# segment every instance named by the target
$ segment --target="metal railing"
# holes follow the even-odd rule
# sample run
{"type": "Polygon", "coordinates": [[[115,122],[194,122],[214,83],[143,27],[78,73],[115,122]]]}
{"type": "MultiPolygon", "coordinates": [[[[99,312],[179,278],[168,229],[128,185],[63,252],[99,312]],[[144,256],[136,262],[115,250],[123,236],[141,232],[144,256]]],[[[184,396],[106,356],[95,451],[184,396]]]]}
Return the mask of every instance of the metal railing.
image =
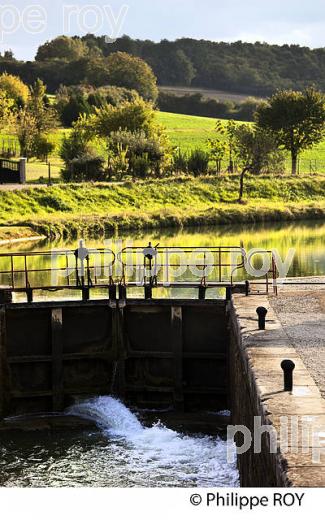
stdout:
{"type": "MultiPolygon", "coordinates": [[[[171,247],[154,246],[150,243],[145,247],[127,247],[118,252],[108,249],[87,249],[82,246],[75,250],[55,250],[44,252],[0,253],[0,287],[11,292],[25,292],[29,302],[33,297],[33,291],[81,290],[85,299],[89,298],[89,290],[93,288],[108,288],[112,297],[118,288],[135,287],[144,287],[146,297],[152,297],[152,289],[161,287],[172,288],[199,288],[200,297],[204,299],[207,288],[238,288],[249,292],[249,284],[245,275],[248,258],[245,249],[239,246],[191,247],[187,246],[171,247]]],[[[271,270],[267,273],[266,280],[254,281],[254,284],[264,285],[268,294],[272,285],[275,294],[277,290],[277,270],[273,252],[261,250],[253,253],[270,255],[271,270]]]]}

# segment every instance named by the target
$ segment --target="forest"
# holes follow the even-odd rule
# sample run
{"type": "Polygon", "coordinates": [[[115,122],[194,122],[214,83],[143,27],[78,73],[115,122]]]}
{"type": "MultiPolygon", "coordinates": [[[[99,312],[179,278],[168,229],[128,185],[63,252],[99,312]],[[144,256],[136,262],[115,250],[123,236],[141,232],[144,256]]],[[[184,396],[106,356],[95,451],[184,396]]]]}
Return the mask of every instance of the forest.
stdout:
{"type": "Polygon", "coordinates": [[[16,59],[9,50],[0,59],[0,71],[20,76],[25,83],[32,84],[38,77],[48,85],[49,92],[55,92],[61,84],[74,85],[87,82],[99,86],[112,84],[107,65],[107,60],[111,54],[121,51],[143,59],[148,63],[157,77],[159,85],[189,86],[224,90],[255,96],[268,96],[278,89],[290,89],[301,90],[312,85],[321,90],[325,90],[325,48],[313,49],[296,45],[273,45],[257,42],[253,44],[240,41],[232,43],[216,42],[184,38],[173,41],[162,40],[159,44],[149,40],[135,40],[125,35],[112,44],[106,42],[105,36],[100,37],[89,34],[81,38],[59,37],[40,46],[34,61],[23,62],[16,59]],[[52,67],[55,59],[56,67],[52,67]]]}

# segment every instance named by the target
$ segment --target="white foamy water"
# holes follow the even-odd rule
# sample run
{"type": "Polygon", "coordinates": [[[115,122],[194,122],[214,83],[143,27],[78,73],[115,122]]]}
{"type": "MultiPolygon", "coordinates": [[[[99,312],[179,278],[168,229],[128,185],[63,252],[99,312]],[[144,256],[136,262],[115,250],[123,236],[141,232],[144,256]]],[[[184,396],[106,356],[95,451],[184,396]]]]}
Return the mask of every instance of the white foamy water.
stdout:
{"type": "MultiPolygon", "coordinates": [[[[129,477],[129,485],[144,487],[174,486],[223,487],[233,487],[238,486],[238,474],[235,464],[227,463],[227,442],[217,438],[206,436],[190,436],[178,433],[159,424],[148,427],[143,426],[136,416],[118,400],[111,397],[98,397],[78,404],[70,408],[68,413],[94,421],[106,437],[112,441],[116,438],[115,452],[116,462],[129,477]]],[[[111,456],[106,461],[114,473],[114,467],[111,456]]],[[[101,465],[106,464],[102,458],[101,465]]]]}

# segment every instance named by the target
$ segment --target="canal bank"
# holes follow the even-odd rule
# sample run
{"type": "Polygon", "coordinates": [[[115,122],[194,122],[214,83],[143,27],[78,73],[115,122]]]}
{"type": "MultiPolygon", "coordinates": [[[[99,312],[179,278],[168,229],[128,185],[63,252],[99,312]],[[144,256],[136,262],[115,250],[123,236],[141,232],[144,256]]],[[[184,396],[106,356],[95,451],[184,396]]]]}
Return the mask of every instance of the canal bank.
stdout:
{"type": "Polygon", "coordinates": [[[0,191],[0,226],[22,226],[50,239],[80,237],[81,235],[91,237],[102,237],[129,230],[159,229],[224,225],[244,223],[283,222],[311,219],[317,220],[325,218],[325,177],[320,175],[293,178],[285,176],[248,176],[246,180],[246,195],[243,203],[238,203],[239,176],[235,175],[225,176],[205,176],[197,177],[183,176],[164,179],[153,179],[136,182],[106,183],[59,184],[48,187],[30,186],[24,190],[0,191]]]}
{"type": "Polygon", "coordinates": [[[261,438],[261,446],[257,453],[251,445],[249,450],[238,457],[239,468],[242,486],[303,487],[325,487],[325,461],[323,445],[323,439],[325,428],[325,402],[316,383],[287,334],[272,307],[276,299],[258,295],[249,297],[235,296],[232,303],[231,321],[230,360],[231,379],[236,382],[236,386],[232,387],[232,398],[233,424],[246,426],[253,436],[253,441],[261,438]],[[295,367],[293,374],[293,390],[289,391],[284,389],[284,375],[280,364],[285,360],[291,361],[295,367]],[[259,330],[256,321],[256,310],[260,306],[268,310],[265,332],[259,330]],[[268,433],[261,437],[258,427],[267,428],[268,433]],[[257,416],[258,423],[253,422],[257,416]]]}

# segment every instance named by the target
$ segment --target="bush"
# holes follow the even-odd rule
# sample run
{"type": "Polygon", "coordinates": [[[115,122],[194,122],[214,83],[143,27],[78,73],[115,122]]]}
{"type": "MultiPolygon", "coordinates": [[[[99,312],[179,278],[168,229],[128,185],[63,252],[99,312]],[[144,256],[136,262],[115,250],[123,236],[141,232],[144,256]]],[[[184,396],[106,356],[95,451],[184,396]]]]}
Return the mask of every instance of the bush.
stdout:
{"type": "Polygon", "coordinates": [[[117,157],[124,149],[128,163],[128,174],[137,177],[144,178],[151,174],[160,175],[167,167],[169,163],[169,147],[164,134],[158,131],[153,133],[148,137],[144,131],[133,132],[127,131],[119,131],[111,133],[108,143],[110,154],[117,157]]]}
{"type": "Polygon", "coordinates": [[[88,154],[84,154],[80,156],[73,159],[66,165],[66,169],[61,172],[62,178],[67,182],[99,181],[102,181],[106,179],[104,168],[104,159],[97,155],[88,154]]]}
{"type": "Polygon", "coordinates": [[[69,136],[64,135],[61,145],[59,156],[67,164],[71,161],[77,157],[80,157],[87,154],[91,152],[90,146],[88,142],[84,137],[83,134],[74,129],[69,136]]]}
{"type": "Polygon", "coordinates": [[[174,172],[182,173],[186,173],[188,169],[188,155],[185,151],[184,153],[180,148],[178,148],[173,152],[172,159],[172,168],[174,172]]]}
{"type": "Polygon", "coordinates": [[[197,149],[192,151],[188,159],[188,171],[196,176],[203,174],[207,174],[209,169],[209,165],[210,157],[208,153],[203,150],[197,149]]]}
{"type": "Polygon", "coordinates": [[[43,135],[38,135],[35,140],[33,147],[34,148],[33,153],[34,153],[36,158],[43,161],[47,160],[49,155],[54,151],[55,147],[55,146],[52,142],[48,141],[47,137],[43,135]]]}

